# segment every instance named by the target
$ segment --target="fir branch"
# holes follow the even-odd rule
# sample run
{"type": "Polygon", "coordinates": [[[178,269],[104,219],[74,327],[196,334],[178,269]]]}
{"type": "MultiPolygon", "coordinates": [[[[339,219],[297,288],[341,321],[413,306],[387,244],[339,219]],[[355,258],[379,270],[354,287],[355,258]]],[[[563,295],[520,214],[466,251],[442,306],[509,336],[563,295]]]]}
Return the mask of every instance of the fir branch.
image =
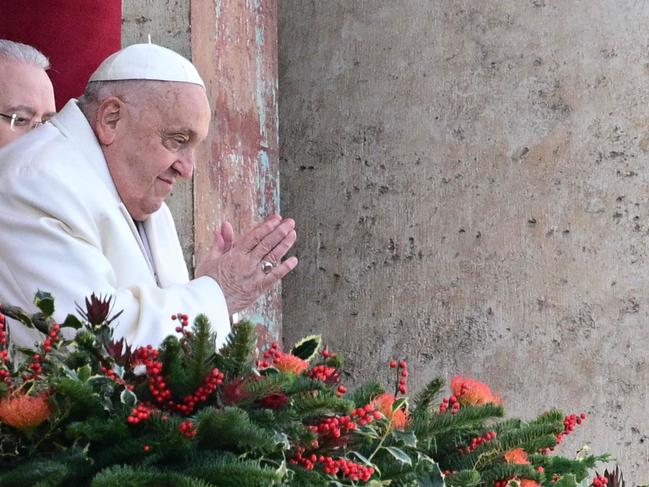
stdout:
{"type": "Polygon", "coordinates": [[[160,348],[160,360],[163,365],[163,370],[167,384],[172,391],[175,397],[184,397],[194,392],[196,388],[191,381],[191,371],[186,367],[185,358],[185,354],[177,337],[173,336],[168,336],[163,342],[160,348]]]}
{"type": "Polygon", "coordinates": [[[233,325],[230,333],[226,339],[226,343],[215,357],[217,367],[231,379],[244,376],[252,371],[251,362],[251,357],[256,345],[256,337],[254,333],[254,327],[251,322],[247,321],[233,325]]]}
{"type": "Polygon", "coordinates": [[[255,451],[270,452],[277,448],[272,433],[252,423],[247,413],[243,409],[232,407],[227,407],[220,411],[213,408],[204,408],[196,417],[197,439],[201,447],[240,451],[255,451]]]}
{"type": "Polygon", "coordinates": [[[544,445],[550,442],[550,446],[554,446],[556,443],[555,433],[558,433],[556,425],[552,423],[544,424],[531,424],[523,426],[519,429],[502,432],[497,438],[497,442],[503,451],[519,447],[523,448],[529,453],[534,453],[540,448],[535,445],[535,440],[541,438],[544,440],[540,443],[544,445]]]}
{"type": "Polygon", "coordinates": [[[293,467],[291,480],[289,484],[296,487],[330,487],[331,485],[330,481],[319,473],[297,466],[293,467]]]}
{"type": "Polygon", "coordinates": [[[353,402],[356,407],[361,407],[369,403],[377,396],[385,392],[385,390],[381,384],[377,381],[371,380],[353,391],[348,398],[353,402]]]}
{"type": "Polygon", "coordinates": [[[323,391],[317,395],[303,394],[293,396],[293,411],[296,419],[301,420],[338,413],[347,414],[352,408],[352,404],[348,401],[337,396],[330,392],[323,391]]]}
{"type": "Polygon", "coordinates": [[[553,456],[549,456],[538,454],[529,455],[529,459],[532,464],[543,467],[547,478],[551,478],[555,474],[562,477],[568,474],[574,474],[578,483],[588,476],[588,472],[595,467],[597,462],[605,462],[609,460],[608,455],[596,456],[589,456],[579,459],[570,459],[565,457],[553,456]]]}
{"type": "Polygon", "coordinates": [[[153,467],[133,467],[120,465],[102,470],[92,481],[91,487],[114,487],[118,485],[132,487],[217,487],[210,483],[185,475],[174,472],[167,471],[153,467]]]}
{"type": "Polygon", "coordinates": [[[256,460],[240,460],[232,455],[215,454],[211,456],[206,456],[199,460],[192,461],[189,467],[184,470],[186,474],[205,480],[221,487],[268,487],[282,481],[281,475],[275,469],[263,466],[256,460]]]}
{"type": "Polygon", "coordinates": [[[102,444],[112,444],[123,440],[131,436],[125,418],[120,416],[107,419],[102,417],[92,417],[84,421],[73,422],[68,425],[65,432],[67,437],[79,440],[89,440],[95,443],[102,444]]]}
{"type": "Polygon", "coordinates": [[[414,431],[417,437],[423,439],[445,434],[451,432],[474,429],[482,424],[486,420],[503,416],[503,407],[492,404],[486,404],[481,406],[466,406],[462,408],[455,414],[448,413],[428,415],[415,419],[413,426],[414,431]]]}
{"type": "Polygon", "coordinates": [[[444,484],[449,487],[468,487],[477,485],[480,483],[481,479],[480,473],[475,470],[472,469],[468,470],[462,470],[445,477],[444,484]]]}
{"type": "Polygon", "coordinates": [[[92,387],[89,383],[67,377],[61,377],[53,382],[52,386],[61,402],[64,403],[61,407],[69,410],[70,417],[86,417],[101,414],[103,410],[99,395],[95,393],[92,387]]]}
{"type": "Polygon", "coordinates": [[[187,343],[189,350],[185,365],[188,373],[192,390],[201,386],[208,372],[211,368],[210,363],[210,358],[213,354],[216,347],[216,335],[211,332],[210,321],[206,315],[201,314],[196,317],[191,334],[187,339],[187,343]]]}
{"type": "Polygon", "coordinates": [[[492,467],[481,472],[482,482],[489,485],[499,480],[507,479],[511,477],[516,477],[533,480],[539,482],[541,479],[541,474],[535,470],[533,466],[529,464],[516,464],[500,463],[502,464],[497,464],[492,467]]]}
{"type": "Polygon", "coordinates": [[[0,475],[0,485],[4,487],[23,487],[45,482],[43,485],[54,486],[63,485],[64,482],[84,480],[90,475],[91,461],[85,451],[79,448],[73,447],[66,451],[57,453],[54,458],[35,457],[8,470],[4,469],[0,475]]]}
{"type": "Polygon", "coordinates": [[[430,410],[431,407],[435,399],[444,385],[444,380],[437,378],[427,384],[421,392],[416,397],[413,405],[411,409],[413,417],[416,417],[420,415],[424,412],[430,410]]]}

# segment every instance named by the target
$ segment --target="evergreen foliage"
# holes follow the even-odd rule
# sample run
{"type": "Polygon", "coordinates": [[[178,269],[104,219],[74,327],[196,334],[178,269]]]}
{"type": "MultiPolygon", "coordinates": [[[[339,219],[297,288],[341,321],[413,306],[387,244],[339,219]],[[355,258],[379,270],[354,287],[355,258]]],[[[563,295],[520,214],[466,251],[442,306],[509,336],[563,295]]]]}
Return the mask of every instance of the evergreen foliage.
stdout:
{"type": "Polygon", "coordinates": [[[40,312],[31,317],[18,308],[3,307],[6,314],[47,333],[45,342],[26,352],[21,362],[12,360],[11,346],[1,345],[7,336],[5,320],[0,313],[0,486],[63,486],[68,485],[166,487],[368,486],[501,487],[511,480],[555,487],[576,487],[603,457],[586,455],[573,459],[548,454],[567,432],[565,415],[553,410],[531,421],[503,418],[503,407],[489,394],[453,390],[454,409],[446,410],[450,399],[437,399],[445,383],[437,378],[424,387],[410,405],[404,395],[407,364],[393,362],[399,378],[395,388],[372,381],[349,393],[340,382],[340,359],[322,346],[320,337],[308,337],[292,349],[296,355],[279,352],[276,344],[258,345],[253,324],[237,324],[218,353],[208,319],[200,314],[190,329],[186,315],[178,314],[178,336],[167,337],[157,351],[152,347],[133,350],[125,344],[111,339],[110,301],[92,296],[81,313],[84,322],[70,316],[62,325],[74,329],[75,339],[65,340],[52,320],[53,300],[46,292],[36,296],[40,312]],[[403,391],[396,398],[385,390],[403,391]]]}

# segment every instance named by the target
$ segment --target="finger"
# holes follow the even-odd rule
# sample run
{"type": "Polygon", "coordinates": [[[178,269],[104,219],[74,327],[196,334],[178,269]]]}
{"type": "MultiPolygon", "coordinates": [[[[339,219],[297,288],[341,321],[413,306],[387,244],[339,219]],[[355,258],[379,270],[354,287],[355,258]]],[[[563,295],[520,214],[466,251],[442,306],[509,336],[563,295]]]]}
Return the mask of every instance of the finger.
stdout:
{"type": "Polygon", "coordinates": [[[277,266],[268,274],[264,277],[261,283],[262,292],[268,290],[277,282],[290,272],[298,265],[298,260],[296,256],[292,256],[277,266]]]}
{"type": "Polygon", "coordinates": [[[234,238],[234,233],[232,225],[228,221],[222,222],[220,233],[223,243],[223,253],[227,252],[231,249],[234,238]]]}
{"type": "Polygon", "coordinates": [[[282,221],[280,215],[274,215],[263,223],[249,231],[240,241],[241,250],[245,253],[250,253],[267,235],[273,231],[280,225],[282,221]]]}
{"type": "Polygon", "coordinates": [[[223,236],[221,232],[217,230],[218,231],[214,231],[213,236],[213,244],[212,249],[219,255],[225,252],[225,242],[223,236]]]}
{"type": "Polygon", "coordinates": [[[297,238],[295,230],[293,230],[262,259],[270,262],[274,265],[277,265],[291,248],[294,244],[297,238]]]}
{"type": "Polygon", "coordinates": [[[265,236],[251,252],[251,253],[256,259],[261,260],[286,238],[294,229],[295,225],[295,221],[289,218],[287,218],[275,229],[272,232],[265,236]]]}

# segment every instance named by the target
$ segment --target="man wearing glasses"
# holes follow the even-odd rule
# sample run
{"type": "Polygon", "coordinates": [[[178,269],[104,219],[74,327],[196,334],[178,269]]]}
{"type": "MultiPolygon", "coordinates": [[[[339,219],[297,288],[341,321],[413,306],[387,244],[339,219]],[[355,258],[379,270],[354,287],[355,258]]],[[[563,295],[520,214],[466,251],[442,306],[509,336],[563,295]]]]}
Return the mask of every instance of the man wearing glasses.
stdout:
{"type": "Polygon", "coordinates": [[[8,40],[0,39],[0,148],[37,126],[43,123],[55,114],[55,103],[53,87],[46,71],[49,67],[49,61],[41,52],[30,46],[8,40]]]}

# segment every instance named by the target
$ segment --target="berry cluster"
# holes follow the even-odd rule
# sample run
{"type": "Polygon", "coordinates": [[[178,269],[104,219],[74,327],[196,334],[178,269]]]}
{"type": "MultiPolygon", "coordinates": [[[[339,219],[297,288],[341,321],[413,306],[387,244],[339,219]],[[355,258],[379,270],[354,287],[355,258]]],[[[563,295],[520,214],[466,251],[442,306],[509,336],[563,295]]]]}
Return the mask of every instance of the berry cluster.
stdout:
{"type": "Polygon", "coordinates": [[[180,325],[175,328],[176,333],[181,333],[185,337],[189,337],[192,333],[187,329],[189,325],[189,318],[187,314],[179,313],[177,314],[173,314],[171,317],[172,320],[179,320],[180,325]]]}
{"type": "Polygon", "coordinates": [[[365,406],[355,409],[351,414],[351,418],[358,418],[357,423],[362,426],[369,424],[375,420],[381,419],[383,417],[382,413],[376,410],[374,406],[370,404],[366,404],[365,406]]]}
{"type": "Polygon", "coordinates": [[[104,375],[110,379],[114,382],[122,386],[131,391],[134,389],[134,386],[130,384],[127,384],[125,380],[117,375],[111,368],[101,366],[99,370],[100,373],[104,375]]]}
{"type": "MultiPolygon", "coordinates": [[[[586,413],[582,413],[578,415],[574,414],[569,415],[565,417],[563,422],[564,426],[564,430],[560,433],[556,435],[556,445],[560,444],[566,436],[573,432],[577,425],[581,425],[582,423],[587,417],[586,413]]],[[[540,453],[544,454],[548,454],[554,450],[554,447],[550,448],[545,448],[540,450],[540,453]]]]}
{"type": "Polygon", "coordinates": [[[409,374],[407,369],[408,365],[405,360],[399,360],[398,362],[395,360],[391,360],[389,363],[390,368],[397,369],[397,377],[398,383],[396,387],[395,396],[396,396],[398,392],[402,394],[406,394],[408,389],[407,388],[407,378],[409,374]]]}
{"type": "Polygon", "coordinates": [[[488,441],[490,441],[496,438],[497,434],[495,431],[490,431],[481,436],[471,439],[468,446],[464,448],[460,448],[460,453],[469,454],[473,452],[478,446],[488,441]]]}
{"type": "Polygon", "coordinates": [[[139,404],[132,409],[130,414],[127,419],[128,423],[135,424],[139,423],[142,421],[148,420],[151,414],[156,411],[154,408],[149,405],[143,404],[139,404]]]}
{"type": "Polygon", "coordinates": [[[598,474],[593,480],[592,482],[592,486],[595,487],[606,487],[608,483],[609,479],[605,476],[602,476],[598,474]]]}
{"type": "Polygon", "coordinates": [[[347,432],[356,430],[357,426],[350,416],[344,416],[340,417],[326,417],[317,425],[308,426],[310,430],[318,435],[320,439],[332,438],[337,439],[347,432]]]}
{"type": "Polygon", "coordinates": [[[440,413],[446,413],[450,407],[452,414],[456,414],[460,408],[460,404],[456,396],[452,395],[447,398],[443,398],[439,408],[440,413]]]}
{"type": "Polygon", "coordinates": [[[61,328],[59,324],[54,324],[50,332],[46,338],[43,343],[43,349],[44,353],[49,353],[52,349],[53,345],[55,345],[60,339],[60,328],[61,328]]]}
{"type": "Polygon", "coordinates": [[[179,425],[179,429],[182,435],[190,439],[196,436],[196,429],[194,423],[191,421],[184,421],[179,425]]]}
{"type": "Polygon", "coordinates": [[[307,375],[313,379],[319,380],[326,383],[335,382],[339,379],[339,373],[336,368],[323,365],[317,365],[310,369],[307,375]]]}
{"type": "Polygon", "coordinates": [[[8,363],[10,357],[6,348],[8,339],[8,333],[6,327],[6,322],[5,315],[0,312],[0,380],[10,386],[12,385],[12,381],[10,369],[10,365],[8,363]]]}
{"type": "Polygon", "coordinates": [[[276,357],[280,354],[278,343],[273,341],[271,344],[270,348],[263,353],[263,360],[257,362],[257,367],[261,369],[263,368],[267,368],[272,366],[276,357]]]}
{"type": "Polygon", "coordinates": [[[159,356],[159,352],[150,345],[146,347],[137,349],[134,353],[135,361],[144,363],[148,380],[148,388],[154,399],[161,406],[165,406],[169,409],[188,415],[192,413],[198,404],[207,400],[207,399],[223,381],[225,375],[216,368],[214,368],[208,373],[201,386],[199,386],[195,393],[184,397],[180,403],[175,403],[172,399],[172,395],[171,391],[168,387],[162,374],[163,364],[158,360],[159,356]]]}
{"type": "Polygon", "coordinates": [[[326,348],[324,348],[321,353],[324,359],[334,358],[337,356],[336,354],[331,352],[326,348]]]}
{"type": "Polygon", "coordinates": [[[298,453],[294,458],[289,461],[293,464],[297,464],[301,465],[308,470],[313,470],[317,464],[321,464],[324,472],[333,476],[340,474],[352,481],[368,482],[374,473],[374,468],[365,466],[343,458],[335,458],[322,455],[311,454],[308,458],[298,453]]]}
{"type": "Polygon", "coordinates": [[[37,353],[31,356],[29,365],[28,366],[31,371],[31,375],[27,374],[23,376],[23,381],[33,380],[37,379],[42,372],[42,366],[45,355],[51,351],[53,346],[61,339],[60,332],[60,324],[54,324],[43,343],[42,347],[43,353],[39,354],[37,353]]]}

